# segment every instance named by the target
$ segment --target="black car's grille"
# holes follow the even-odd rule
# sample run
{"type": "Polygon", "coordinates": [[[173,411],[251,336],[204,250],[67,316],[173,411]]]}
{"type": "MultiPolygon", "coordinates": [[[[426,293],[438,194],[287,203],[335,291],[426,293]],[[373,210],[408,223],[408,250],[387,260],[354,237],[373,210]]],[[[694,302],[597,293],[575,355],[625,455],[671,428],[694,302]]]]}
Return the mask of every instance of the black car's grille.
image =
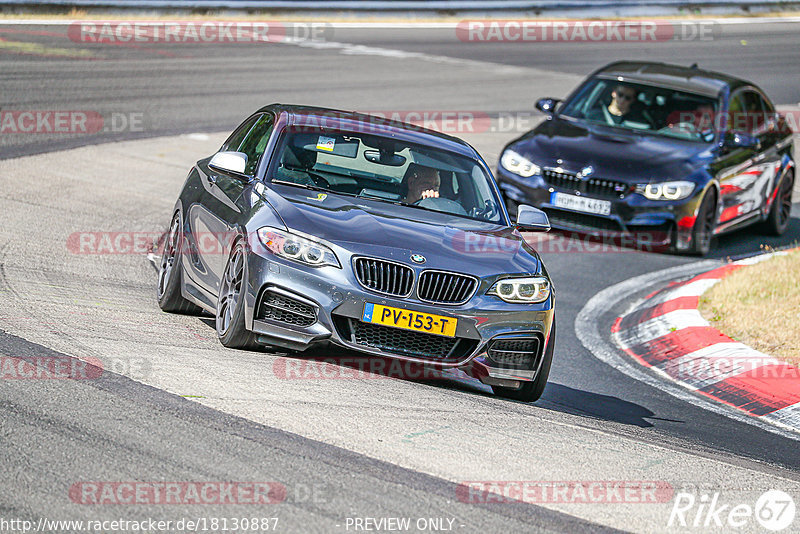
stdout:
{"type": "Polygon", "coordinates": [[[550,169],[543,169],[542,174],[546,182],[551,185],[568,189],[573,189],[577,190],[582,180],[577,177],[575,173],[561,172],[550,169]]]}
{"type": "Polygon", "coordinates": [[[503,366],[510,366],[530,369],[534,369],[538,362],[540,347],[540,341],[537,337],[528,339],[507,339],[496,340],[491,343],[487,353],[490,358],[496,363],[503,366]]]}
{"type": "Polygon", "coordinates": [[[454,338],[400,329],[369,323],[365,323],[355,319],[338,316],[334,316],[334,323],[340,336],[345,340],[357,345],[375,348],[387,353],[432,361],[445,362],[456,362],[464,360],[474,351],[478,344],[478,340],[462,338],[454,338]]]}
{"type": "Polygon", "coordinates": [[[632,186],[624,182],[617,181],[598,178],[592,178],[584,179],[577,176],[576,173],[564,172],[560,172],[553,169],[544,169],[542,173],[545,180],[548,184],[565,189],[569,189],[590,195],[596,198],[617,198],[631,191],[632,186]]]}
{"type": "Polygon", "coordinates": [[[465,302],[471,297],[478,285],[478,281],[473,277],[461,274],[437,271],[424,271],[420,276],[417,290],[418,298],[423,301],[442,304],[460,304],[465,302]]]}
{"type": "Polygon", "coordinates": [[[405,297],[411,293],[414,280],[414,273],[411,268],[400,264],[383,260],[368,258],[357,258],[354,262],[354,270],[359,283],[366,288],[387,295],[405,297]]]}
{"type": "Polygon", "coordinates": [[[310,326],[316,322],[316,309],[310,305],[269,289],[267,289],[263,295],[257,318],[262,319],[269,319],[275,321],[297,326],[310,326]]]}
{"type": "Polygon", "coordinates": [[[569,211],[569,212],[551,208],[543,208],[553,226],[580,231],[595,232],[595,231],[608,232],[614,234],[625,231],[622,227],[616,220],[598,216],[576,212],[569,211]]]}

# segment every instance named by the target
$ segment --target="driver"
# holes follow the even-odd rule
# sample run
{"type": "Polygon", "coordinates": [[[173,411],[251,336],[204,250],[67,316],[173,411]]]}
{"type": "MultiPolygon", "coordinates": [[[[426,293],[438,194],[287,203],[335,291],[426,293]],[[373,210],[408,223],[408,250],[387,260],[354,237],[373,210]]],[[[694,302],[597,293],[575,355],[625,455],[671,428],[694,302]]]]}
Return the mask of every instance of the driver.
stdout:
{"type": "Polygon", "coordinates": [[[612,92],[612,99],[608,106],[603,106],[593,109],[587,114],[587,118],[600,122],[605,122],[610,125],[620,125],[628,121],[648,124],[647,120],[641,113],[634,109],[633,103],[637,101],[638,91],[632,87],[620,84],[616,86],[612,92]]]}
{"type": "Polygon", "coordinates": [[[412,204],[426,198],[438,198],[441,181],[438,171],[434,168],[417,165],[412,163],[413,167],[409,168],[406,181],[407,191],[404,201],[405,203],[412,204]]]}

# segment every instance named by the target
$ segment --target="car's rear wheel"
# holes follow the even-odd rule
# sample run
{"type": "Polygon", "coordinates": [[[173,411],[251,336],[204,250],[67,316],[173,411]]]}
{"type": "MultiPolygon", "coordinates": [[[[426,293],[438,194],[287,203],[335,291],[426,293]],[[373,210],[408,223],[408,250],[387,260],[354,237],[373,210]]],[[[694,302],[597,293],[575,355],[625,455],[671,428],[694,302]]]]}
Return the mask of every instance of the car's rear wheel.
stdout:
{"type": "Polygon", "coordinates": [[[786,231],[788,227],[792,208],[792,196],[794,185],[794,173],[790,169],[779,186],[779,190],[768,217],[766,221],[766,229],[769,234],[777,236],[783,235],[786,231]]]}
{"type": "Polygon", "coordinates": [[[181,257],[182,229],[182,217],[180,212],[176,212],[173,218],[166,238],[159,268],[157,291],[158,304],[163,311],[188,314],[196,314],[202,312],[199,307],[185,299],[181,293],[182,276],[181,257]]]}
{"type": "Polygon", "coordinates": [[[554,317],[549,340],[544,355],[540,370],[533,381],[523,383],[521,387],[516,389],[502,386],[492,386],[492,389],[495,394],[501,397],[524,402],[533,402],[539,399],[543,393],[548,379],[552,363],[553,356],[556,338],[556,323],[554,317]]]}
{"type": "Polygon", "coordinates": [[[228,260],[221,280],[215,315],[216,330],[220,342],[228,348],[247,349],[255,348],[257,345],[254,334],[245,328],[245,313],[244,296],[246,289],[247,275],[246,249],[243,242],[239,241],[234,246],[228,260]]]}
{"type": "Polygon", "coordinates": [[[711,250],[715,226],[716,228],[716,194],[714,189],[710,189],[703,199],[692,232],[692,242],[689,252],[694,255],[701,256],[707,255],[711,250]]]}

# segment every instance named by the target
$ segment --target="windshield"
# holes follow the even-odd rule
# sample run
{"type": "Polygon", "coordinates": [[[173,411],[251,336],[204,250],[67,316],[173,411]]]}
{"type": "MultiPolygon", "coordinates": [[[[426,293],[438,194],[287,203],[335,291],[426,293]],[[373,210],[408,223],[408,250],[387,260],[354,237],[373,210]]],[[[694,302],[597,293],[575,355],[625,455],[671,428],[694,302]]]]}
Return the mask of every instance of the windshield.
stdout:
{"type": "Polygon", "coordinates": [[[500,206],[491,186],[491,179],[476,161],[454,153],[403,142],[387,137],[372,134],[323,131],[311,131],[305,130],[297,132],[287,130],[283,135],[268,173],[268,178],[274,183],[281,183],[408,206],[491,222],[503,223],[500,206]]]}
{"type": "Polygon", "coordinates": [[[631,129],[653,134],[708,143],[713,141],[716,135],[715,120],[717,109],[717,100],[708,97],[667,88],[596,78],[589,81],[574,98],[567,102],[559,113],[563,116],[570,117],[608,126],[631,129]]]}

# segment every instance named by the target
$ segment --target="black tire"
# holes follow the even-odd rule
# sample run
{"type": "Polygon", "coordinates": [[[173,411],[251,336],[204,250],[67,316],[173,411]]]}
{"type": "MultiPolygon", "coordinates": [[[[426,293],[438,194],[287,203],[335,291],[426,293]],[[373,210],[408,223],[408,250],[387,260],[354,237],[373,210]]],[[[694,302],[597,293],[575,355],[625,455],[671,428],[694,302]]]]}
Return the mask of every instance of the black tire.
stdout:
{"type": "Polygon", "coordinates": [[[176,212],[171,222],[168,234],[166,235],[158,274],[157,295],[158,304],[163,311],[175,313],[190,314],[198,314],[202,312],[201,308],[185,299],[181,294],[182,278],[181,248],[182,216],[180,212],[176,212]]]}
{"type": "Polygon", "coordinates": [[[714,230],[716,226],[716,193],[714,189],[710,189],[703,199],[692,231],[692,242],[689,254],[703,257],[711,251],[714,235],[714,230]]]}
{"type": "Polygon", "coordinates": [[[234,244],[223,273],[221,280],[215,315],[215,323],[218,339],[225,347],[239,349],[252,349],[258,347],[255,334],[245,329],[245,310],[243,293],[246,288],[247,272],[246,249],[245,242],[240,240],[234,244]]]}
{"type": "Polygon", "coordinates": [[[779,185],[779,190],[769,214],[765,222],[765,230],[769,235],[780,236],[786,232],[789,224],[792,206],[792,194],[794,186],[794,173],[790,169],[779,185]]]}
{"type": "Polygon", "coordinates": [[[517,389],[499,386],[491,386],[494,394],[501,397],[524,402],[536,402],[541,396],[545,388],[551,368],[556,338],[556,322],[554,317],[548,345],[544,354],[544,358],[539,372],[533,381],[523,383],[521,387],[517,389]]]}

